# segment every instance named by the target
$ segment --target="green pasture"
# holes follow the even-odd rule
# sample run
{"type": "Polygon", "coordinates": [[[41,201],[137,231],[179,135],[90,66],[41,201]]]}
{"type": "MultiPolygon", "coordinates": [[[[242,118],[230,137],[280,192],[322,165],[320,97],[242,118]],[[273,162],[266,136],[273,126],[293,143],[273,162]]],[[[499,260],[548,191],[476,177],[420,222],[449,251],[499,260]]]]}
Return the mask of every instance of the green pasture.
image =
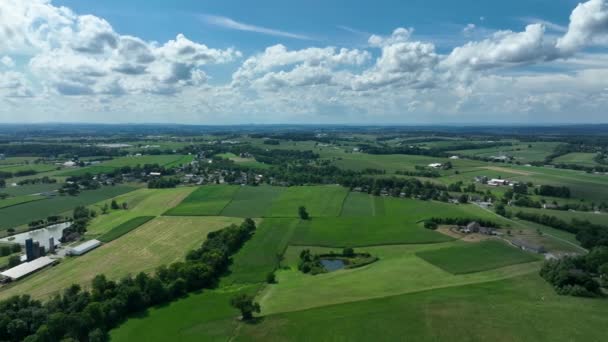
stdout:
{"type": "Polygon", "coordinates": [[[155,218],[154,216],[140,216],[129,220],[117,226],[108,232],[97,238],[102,242],[107,243],[120,237],[126,234],[142,225],[155,218]]]}
{"type": "Polygon", "coordinates": [[[47,171],[57,170],[58,166],[50,164],[25,164],[21,165],[0,165],[0,172],[8,172],[15,173],[19,171],[27,171],[32,170],[38,173],[49,172],[47,171]]]}
{"type": "Polygon", "coordinates": [[[261,185],[259,186],[243,186],[238,189],[234,195],[231,201],[221,212],[221,216],[246,217],[264,217],[274,202],[285,192],[286,188],[282,187],[278,187],[261,185]]]}
{"type": "Polygon", "coordinates": [[[34,201],[46,199],[42,196],[27,195],[29,196],[23,196],[11,197],[4,199],[0,200],[0,209],[17,205],[34,201]]]}
{"type": "Polygon", "coordinates": [[[275,200],[267,214],[268,217],[298,217],[298,207],[305,206],[308,212],[312,217],[331,216],[339,216],[342,209],[342,205],[348,193],[348,189],[338,186],[293,186],[288,188],[275,200]]]}
{"type": "Polygon", "coordinates": [[[595,161],[594,158],[598,154],[594,153],[584,153],[576,152],[574,153],[570,153],[560,156],[556,158],[551,161],[555,164],[574,164],[578,165],[591,167],[601,165],[595,161]]]}
{"type": "Polygon", "coordinates": [[[37,184],[17,186],[9,186],[5,188],[0,189],[0,193],[5,193],[11,196],[19,196],[36,194],[46,192],[50,192],[58,189],[62,186],[58,182],[53,184],[37,184]]]}
{"type": "Polygon", "coordinates": [[[198,188],[194,191],[179,204],[174,208],[168,210],[164,215],[175,216],[219,216],[222,211],[230,202],[235,194],[239,190],[239,186],[217,185],[207,185],[198,188]]]}
{"type": "Polygon", "coordinates": [[[453,274],[463,274],[484,271],[515,264],[531,262],[541,260],[538,256],[520,250],[501,241],[496,241],[489,240],[464,246],[457,246],[427,251],[423,251],[416,254],[419,257],[433,265],[453,274]]]}

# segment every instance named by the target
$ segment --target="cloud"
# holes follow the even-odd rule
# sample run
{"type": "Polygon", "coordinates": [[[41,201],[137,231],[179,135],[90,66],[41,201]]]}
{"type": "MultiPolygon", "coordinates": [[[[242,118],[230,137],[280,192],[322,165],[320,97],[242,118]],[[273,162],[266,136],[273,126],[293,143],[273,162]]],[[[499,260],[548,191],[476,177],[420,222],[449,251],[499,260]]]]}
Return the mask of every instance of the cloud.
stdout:
{"type": "Polygon", "coordinates": [[[579,3],[570,16],[570,22],[566,34],[559,39],[556,46],[561,51],[566,54],[570,54],[575,52],[585,46],[591,44],[608,44],[608,0],[590,0],[584,3],[579,3]]]}
{"type": "Polygon", "coordinates": [[[463,34],[468,35],[476,29],[476,25],[472,23],[468,23],[462,30],[463,34]]]}
{"type": "Polygon", "coordinates": [[[306,35],[298,34],[279,30],[253,25],[239,22],[227,17],[211,15],[202,15],[201,17],[206,23],[211,25],[234,30],[252,32],[274,36],[283,37],[302,40],[316,40],[306,35]]]}
{"type": "Polygon", "coordinates": [[[503,66],[508,66],[524,64],[555,59],[558,57],[554,48],[550,42],[545,41],[544,30],[544,26],[540,24],[533,24],[526,26],[526,30],[522,32],[504,31],[499,31],[495,33],[489,38],[480,41],[470,42],[453,50],[442,63],[445,66],[450,68],[459,67],[468,67],[474,69],[485,69],[503,66]]]}
{"type": "Polygon", "coordinates": [[[11,68],[15,66],[15,64],[12,58],[8,56],[2,56],[4,57],[0,58],[0,63],[6,67],[9,68],[11,68]]]}
{"type": "Polygon", "coordinates": [[[554,23],[543,19],[532,17],[523,17],[519,19],[528,24],[541,24],[547,28],[549,30],[550,30],[563,33],[567,32],[568,28],[565,26],[554,23]]]}

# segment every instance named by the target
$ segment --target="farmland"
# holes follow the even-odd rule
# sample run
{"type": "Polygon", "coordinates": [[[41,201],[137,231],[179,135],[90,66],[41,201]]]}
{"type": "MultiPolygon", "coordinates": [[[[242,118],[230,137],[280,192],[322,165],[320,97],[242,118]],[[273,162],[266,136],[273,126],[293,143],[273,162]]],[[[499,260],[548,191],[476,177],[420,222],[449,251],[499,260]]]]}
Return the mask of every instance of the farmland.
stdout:
{"type": "MultiPolygon", "coordinates": [[[[56,214],[75,223],[63,232],[56,265],[0,286],[0,300],[24,293],[45,301],[76,284],[92,294],[75,294],[75,287],[61,300],[69,302],[76,298],[90,304],[79,314],[86,318],[98,304],[124,314],[104,327],[112,341],[146,340],[319,341],[399,340],[407,339],[426,341],[544,340],[549,341],[602,340],[601,325],[608,311],[605,298],[585,298],[557,294],[551,279],[538,275],[546,260],[581,258],[560,273],[573,282],[591,267],[582,267],[588,253],[597,264],[604,262],[595,245],[602,246],[604,227],[608,227],[608,178],[601,165],[588,163],[604,145],[596,135],[590,137],[546,134],[538,137],[509,134],[464,133],[412,132],[357,127],[345,132],[335,129],[195,133],[150,134],[81,137],[93,142],[58,142],[51,138],[50,145],[66,154],[13,160],[2,167],[51,166],[70,160],[96,163],[7,179],[0,204],[0,227],[6,235],[27,231],[29,222],[56,214]],[[516,218],[519,211],[553,216],[565,221],[586,220],[602,227],[561,227],[547,220],[552,227],[516,218]],[[261,306],[250,321],[230,303],[241,293],[261,306]],[[80,256],[65,256],[68,248],[93,239],[101,240],[102,245],[80,256]],[[512,244],[516,242],[541,247],[534,254],[512,244]],[[566,210],[530,208],[555,203],[566,210]],[[116,284],[97,279],[93,287],[91,280],[101,273],[116,284]],[[505,185],[491,185],[486,178],[505,180],[505,185]],[[474,233],[464,228],[474,221],[480,224],[474,233]],[[57,180],[56,184],[44,184],[43,174],[57,180]],[[504,161],[488,161],[488,157],[505,155],[504,161]],[[157,164],[161,167],[135,168],[144,164],[157,164]],[[72,189],[78,196],[61,195],[72,189]],[[156,274],[158,266],[171,265],[156,274]]],[[[605,292],[606,282],[598,267],[587,282],[605,292]]],[[[41,224],[49,225],[59,218],[51,217],[41,224]]],[[[0,266],[8,263],[8,256],[2,256],[0,266]]]]}
{"type": "Polygon", "coordinates": [[[152,272],[156,267],[183,259],[187,251],[196,247],[204,241],[208,233],[226,226],[232,223],[239,223],[239,219],[219,217],[161,217],[151,221],[123,236],[92,251],[82,257],[65,259],[58,265],[52,268],[44,270],[22,281],[16,286],[0,290],[0,298],[6,298],[12,295],[27,293],[36,298],[44,298],[49,297],[73,283],[88,287],[94,275],[102,273],[111,279],[118,279],[129,274],[135,274],[139,272],[152,272]]]}

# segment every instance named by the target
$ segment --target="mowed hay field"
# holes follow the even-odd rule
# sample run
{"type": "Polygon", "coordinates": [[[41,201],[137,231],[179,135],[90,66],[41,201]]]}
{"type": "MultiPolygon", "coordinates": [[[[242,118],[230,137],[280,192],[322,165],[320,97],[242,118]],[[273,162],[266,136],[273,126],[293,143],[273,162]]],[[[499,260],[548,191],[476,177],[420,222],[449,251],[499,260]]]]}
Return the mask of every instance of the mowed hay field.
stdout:
{"type": "Polygon", "coordinates": [[[554,164],[561,164],[559,163],[568,164],[574,164],[584,166],[589,166],[591,167],[599,165],[594,159],[597,155],[596,153],[570,153],[563,155],[556,158],[553,161],[554,164]]]}
{"type": "MultiPolygon", "coordinates": [[[[139,189],[114,198],[120,206],[124,203],[128,205],[128,210],[111,210],[107,215],[99,215],[91,221],[87,229],[87,236],[94,237],[101,235],[126,222],[136,217],[143,216],[160,216],[168,209],[176,206],[196,188],[190,187],[178,187],[180,188],[162,189],[139,189]]],[[[111,198],[97,203],[91,207],[95,210],[100,213],[102,207],[106,204],[110,204],[111,198]]]]}
{"type": "Polygon", "coordinates": [[[482,271],[506,266],[516,264],[537,261],[543,259],[536,255],[522,251],[506,244],[505,242],[488,240],[477,243],[464,246],[457,246],[427,251],[423,251],[416,254],[419,257],[433,265],[453,274],[462,274],[482,271]]]}
{"type": "Polygon", "coordinates": [[[302,310],[322,306],[421,291],[437,288],[482,282],[508,278],[519,275],[538,272],[539,263],[535,262],[513,265],[480,272],[455,275],[432,265],[417,256],[419,252],[454,246],[468,245],[460,240],[451,242],[417,245],[402,245],[356,248],[355,252],[367,252],[380,259],[370,265],[353,269],[345,269],[313,276],[300,272],[297,268],[300,252],[304,249],[309,249],[314,253],[327,253],[331,251],[340,252],[339,248],[302,247],[290,246],[287,251],[284,264],[291,268],[277,271],[278,283],[267,286],[258,298],[262,307],[263,314],[302,310]]]}
{"type": "MultiPolygon", "coordinates": [[[[605,324],[608,313],[608,301],[604,299],[590,299],[557,295],[551,287],[538,274],[533,273],[508,279],[378,298],[335,305],[328,305],[301,311],[267,315],[257,324],[242,324],[236,332],[235,341],[407,341],[604,341],[606,337],[605,324]]],[[[316,287],[302,288],[302,293],[314,292],[325,297],[316,287]]],[[[349,284],[344,283],[345,288],[344,292],[348,292],[349,284]]],[[[406,277],[402,275],[390,283],[406,277]]],[[[413,278],[419,273],[412,273],[409,278],[413,278]]],[[[370,282],[377,280],[370,277],[370,282]]]]}
{"type": "Polygon", "coordinates": [[[183,259],[187,252],[197,247],[205,240],[208,233],[242,221],[237,218],[215,217],[159,217],[149,222],[125,235],[82,256],[64,259],[59,265],[41,271],[20,281],[13,286],[0,290],[0,299],[19,294],[29,294],[36,298],[43,298],[48,297],[75,283],[87,287],[95,275],[104,274],[111,279],[117,279],[129,274],[134,275],[139,272],[152,272],[156,267],[183,259]]]}
{"type": "Polygon", "coordinates": [[[225,207],[229,204],[237,190],[239,189],[239,186],[218,185],[209,185],[200,187],[195,190],[178,205],[174,208],[167,211],[164,215],[177,216],[215,216],[219,215],[225,207]]]}

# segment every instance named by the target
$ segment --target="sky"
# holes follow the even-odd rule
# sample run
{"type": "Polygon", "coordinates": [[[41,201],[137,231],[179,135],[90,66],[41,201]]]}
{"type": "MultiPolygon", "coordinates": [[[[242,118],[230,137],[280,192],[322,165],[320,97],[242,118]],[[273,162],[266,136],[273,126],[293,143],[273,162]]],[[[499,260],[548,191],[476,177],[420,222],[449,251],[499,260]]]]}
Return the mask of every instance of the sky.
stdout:
{"type": "Polygon", "coordinates": [[[456,1],[420,0],[337,1],[333,0],[282,1],[276,0],[241,1],[161,0],[0,0],[0,123],[61,122],[225,124],[513,124],[608,123],[608,0],[573,1],[569,0],[456,1]]]}

